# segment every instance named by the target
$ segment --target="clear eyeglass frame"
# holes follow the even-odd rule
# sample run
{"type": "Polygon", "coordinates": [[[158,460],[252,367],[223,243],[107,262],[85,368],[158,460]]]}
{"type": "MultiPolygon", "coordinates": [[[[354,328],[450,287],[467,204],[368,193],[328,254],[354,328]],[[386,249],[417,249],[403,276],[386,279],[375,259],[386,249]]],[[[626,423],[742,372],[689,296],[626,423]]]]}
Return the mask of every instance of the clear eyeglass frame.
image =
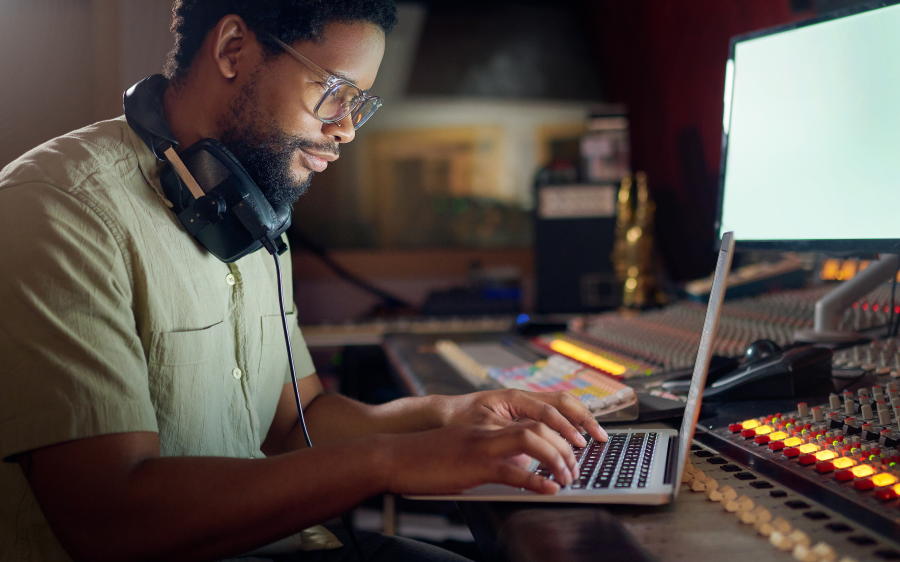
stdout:
{"type": "Polygon", "coordinates": [[[383,103],[382,99],[362,90],[350,81],[330,74],[287,44],[273,35],[268,35],[290,54],[305,65],[324,82],[325,92],[315,108],[314,113],[319,120],[325,123],[336,123],[351,115],[354,131],[362,126],[375,112],[383,103]]]}

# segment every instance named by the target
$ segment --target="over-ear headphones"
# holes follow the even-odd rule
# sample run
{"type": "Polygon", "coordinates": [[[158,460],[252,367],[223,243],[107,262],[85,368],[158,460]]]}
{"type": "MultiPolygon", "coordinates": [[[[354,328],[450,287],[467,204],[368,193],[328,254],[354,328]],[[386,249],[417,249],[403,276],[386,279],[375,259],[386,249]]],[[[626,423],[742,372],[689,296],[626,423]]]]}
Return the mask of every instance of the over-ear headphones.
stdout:
{"type": "Polygon", "coordinates": [[[165,194],[182,224],[197,241],[224,263],[233,262],[263,247],[273,254],[283,252],[288,248],[282,236],[291,223],[291,208],[286,206],[274,209],[234,155],[215,139],[205,138],[185,149],[180,156],[174,151],[178,144],[163,115],[162,100],[168,81],[161,75],[153,75],[142,80],[127,90],[124,95],[125,116],[129,125],[151,150],[158,160],[169,163],[161,172],[160,181],[165,194]]]}

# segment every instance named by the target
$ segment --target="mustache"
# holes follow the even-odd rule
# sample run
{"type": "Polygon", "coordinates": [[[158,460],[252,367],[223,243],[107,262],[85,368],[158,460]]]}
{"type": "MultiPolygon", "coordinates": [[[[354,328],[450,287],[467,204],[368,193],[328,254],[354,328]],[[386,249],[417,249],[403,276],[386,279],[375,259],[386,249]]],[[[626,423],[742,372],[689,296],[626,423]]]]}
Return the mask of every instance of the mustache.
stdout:
{"type": "Polygon", "coordinates": [[[298,150],[310,151],[318,153],[326,153],[334,155],[336,158],[340,158],[340,145],[334,142],[318,141],[314,141],[307,139],[297,137],[283,140],[284,146],[280,147],[290,152],[295,152],[298,150]]]}

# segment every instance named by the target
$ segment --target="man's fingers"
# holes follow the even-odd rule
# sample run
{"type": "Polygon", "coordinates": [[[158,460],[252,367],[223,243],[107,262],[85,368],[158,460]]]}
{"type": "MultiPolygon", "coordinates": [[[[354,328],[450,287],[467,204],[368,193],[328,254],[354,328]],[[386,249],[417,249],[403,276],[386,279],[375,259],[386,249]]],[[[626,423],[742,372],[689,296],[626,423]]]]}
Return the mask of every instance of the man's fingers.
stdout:
{"type": "Polygon", "coordinates": [[[570,446],[561,438],[542,424],[536,423],[522,424],[499,433],[494,444],[496,448],[494,452],[505,460],[511,457],[524,453],[550,469],[559,483],[566,486],[572,482],[576,468],[574,456],[570,446]]]}
{"type": "Polygon", "coordinates": [[[601,427],[586,406],[570,394],[566,392],[555,392],[544,394],[525,394],[536,402],[555,408],[556,413],[566,422],[560,422],[556,416],[550,415],[547,420],[542,420],[578,447],[586,444],[580,432],[585,431],[596,440],[603,442],[608,441],[608,435],[601,427]]]}
{"type": "Polygon", "coordinates": [[[512,465],[506,464],[501,465],[499,477],[500,476],[502,483],[519,488],[523,488],[541,494],[553,494],[559,491],[560,487],[557,483],[534,473],[512,465]]]}
{"type": "Polygon", "coordinates": [[[518,392],[513,395],[513,406],[518,417],[527,417],[544,423],[557,432],[574,445],[582,448],[587,444],[581,433],[581,426],[588,430],[588,434],[596,439],[605,440],[599,436],[603,435],[596,430],[599,426],[585,406],[569,394],[564,392],[543,394],[518,392]]]}

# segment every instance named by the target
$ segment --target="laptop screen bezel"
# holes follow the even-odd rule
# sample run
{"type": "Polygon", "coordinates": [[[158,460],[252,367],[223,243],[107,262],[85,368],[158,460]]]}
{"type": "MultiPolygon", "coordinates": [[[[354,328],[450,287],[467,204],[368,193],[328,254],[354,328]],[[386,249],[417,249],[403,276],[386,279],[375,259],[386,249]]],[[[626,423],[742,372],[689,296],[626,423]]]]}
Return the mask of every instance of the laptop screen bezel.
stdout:
{"type": "Polygon", "coordinates": [[[673,500],[677,497],[685,465],[690,449],[699,416],[703,390],[705,385],[712,353],[712,346],[719,320],[726,287],[726,281],[731,265],[734,248],[734,232],[726,232],[722,238],[714,277],[693,374],[675,451],[673,456],[677,464],[672,494],[673,500]]]}

